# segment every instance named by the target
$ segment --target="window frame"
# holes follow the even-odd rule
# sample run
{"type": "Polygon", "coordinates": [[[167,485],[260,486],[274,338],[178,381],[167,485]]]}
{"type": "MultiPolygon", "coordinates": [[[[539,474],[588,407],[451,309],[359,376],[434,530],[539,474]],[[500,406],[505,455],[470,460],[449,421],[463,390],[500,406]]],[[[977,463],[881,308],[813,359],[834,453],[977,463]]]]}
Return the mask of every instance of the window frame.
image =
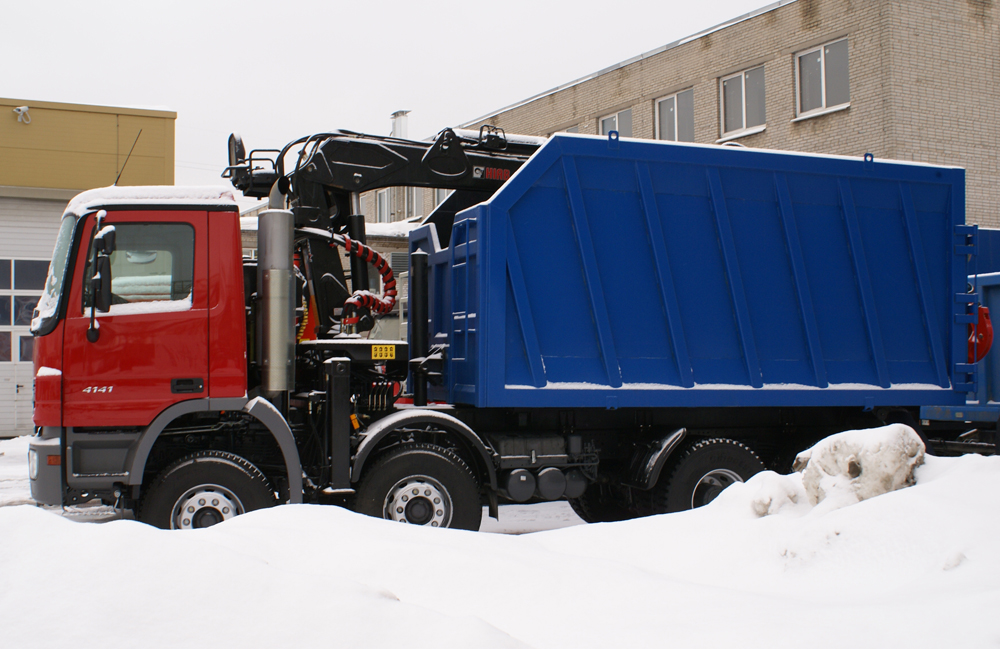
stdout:
{"type": "Polygon", "coordinates": [[[719,103],[719,115],[720,137],[715,141],[718,143],[763,132],[766,128],[767,123],[766,110],[766,76],[765,64],[761,63],[734,73],[719,77],[718,81],[719,103]],[[747,127],[747,85],[746,74],[760,69],[764,74],[764,123],[747,127]],[[725,131],[726,119],[725,82],[738,77],[741,78],[741,127],[730,131],[725,131]]]}
{"type": "MultiPolygon", "coordinates": [[[[695,139],[683,141],[679,139],[679,117],[680,115],[678,97],[687,92],[691,92],[693,97],[694,86],[693,86],[659,98],[654,101],[654,135],[655,139],[663,141],[682,142],[695,142],[695,139]],[[674,99],[674,129],[675,137],[672,141],[662,137],[660,130],[660,104],[670,99],[674,99]]],[[[692,122],[693,120],[693,109],[692,111],[692,122]]]]}
{"type": "Polygon", "coordinates": [[[795,53],[794,57],[795,93],[795,117],[792,122],[844,110],[850,107],[850,98],[845,102],[831,106],[827,104],[826,57],[825,48],[842,41],[847,42],[848,56],[848,95],[850,90],[849,81],[850,77],[849,64],[850,45],[848,36],[843,36],[795,53]],[[821,106],[807,111],[802,111],[801,59],[818,51],[820,55],[820,64],[821,106]]]}

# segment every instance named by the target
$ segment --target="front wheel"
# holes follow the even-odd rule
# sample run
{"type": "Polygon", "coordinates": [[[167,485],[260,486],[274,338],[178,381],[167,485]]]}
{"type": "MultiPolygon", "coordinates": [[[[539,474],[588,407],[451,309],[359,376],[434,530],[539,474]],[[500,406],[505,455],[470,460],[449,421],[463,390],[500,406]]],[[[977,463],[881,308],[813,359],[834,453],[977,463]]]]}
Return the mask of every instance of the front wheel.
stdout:
{"type": "Polygon", "coordinates": [[[669,477],[666,481],[661,480],[653,490],[654,510],[660,513],[678,512],[703,506],[715,499],[726,487],[738,482],[744,482],[757,473],[765,469],[764,464],[750,448],[735,440],[723,438],[711,438],[698,441],[688,446],[673,464],[669,477]]]}
{"type": "Polygon", "coordinates": [[[474,475],[468,465],[452,450],[431,444],[404,444],[387,452],[365,471],[356,491],[355,508],[359,513],[398,522],[435,527],[447,527],[474,531],[479,529],[482,517],[478,485],[474,475]]]}
{"type": "Polygon", "coordinates": [[[192,529],[209,527],[240,514],[274,505],[275,497],[268,480],[252,463],[234,454],[220,451],[203,451],[182,458],[162,471],[141,501],[138,516],[139,520],[162,529],[192,529]]]}

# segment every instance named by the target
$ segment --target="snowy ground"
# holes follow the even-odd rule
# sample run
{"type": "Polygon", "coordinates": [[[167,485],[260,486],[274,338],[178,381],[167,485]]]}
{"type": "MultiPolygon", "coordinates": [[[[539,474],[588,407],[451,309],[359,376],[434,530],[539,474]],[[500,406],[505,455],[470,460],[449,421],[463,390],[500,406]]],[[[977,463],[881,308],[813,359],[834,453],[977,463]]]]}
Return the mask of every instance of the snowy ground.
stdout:
{"type": "Polygon", "coordinates": [[[204,531],[166,533],[126,519],[88,525],[27,504],[24,439],[0,441],[0,543],[0,647],[285,647],[301,644],[342,647],[708,647],[998,647],[1000,639],[1000,555],[995,548],[1000,529],[1000,457],[929,458],[916,471],[916,485],[839,508],[829,499],[814,507],[803,494],[801,477],[766,473],[730,489],[708,507],[689,512],[605,525],[575,525],[563,508],[527,508],[537,519],[512,526],[521,532],[547,524],[570,527],[531,534],[505,535],[417,528],[362,517],[334,507],[286,506],[249,514],[204,531]],[[759,519],[753,512],[755,503],[791,494],[801,496],[759,519]]]}

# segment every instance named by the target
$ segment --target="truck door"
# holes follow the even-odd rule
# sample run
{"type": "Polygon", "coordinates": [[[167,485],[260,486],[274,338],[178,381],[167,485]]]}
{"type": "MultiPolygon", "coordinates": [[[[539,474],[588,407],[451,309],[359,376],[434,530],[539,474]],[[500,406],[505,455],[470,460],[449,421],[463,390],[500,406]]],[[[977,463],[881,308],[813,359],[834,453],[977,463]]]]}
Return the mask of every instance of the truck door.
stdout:
{"type": "Polygon", "coordinates": [[[63,396],[63,425],[79,427],[145,426],[166,408],[177,402],[208,396],[208,238],[206,211],[109,211],[103,224],[116,226],[116,249],[111,256],[112,282],[112,305],[109,313],[97,313],[98,338],[95,343],[87,340],[92,300],[89,279],[94,275],[91,239],[95,233],[93,213],[86,218],[68,303],[64,341],[63,396]]]}

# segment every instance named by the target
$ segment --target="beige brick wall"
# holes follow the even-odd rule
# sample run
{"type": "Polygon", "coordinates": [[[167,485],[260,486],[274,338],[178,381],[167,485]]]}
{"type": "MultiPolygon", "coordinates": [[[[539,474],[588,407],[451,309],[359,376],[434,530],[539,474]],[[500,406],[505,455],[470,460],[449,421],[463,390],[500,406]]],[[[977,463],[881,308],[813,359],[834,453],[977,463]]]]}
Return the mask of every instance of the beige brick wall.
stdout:
{"type": "Polygon", "coordinates": [[[1000,137],[1000,11],[992,0],[936,1],[889,1],[890,63],[893,72],[889,78],[894,149],[893,156],[901,159],[962,166],[967,170],[967,212],[970,221],[993,227],[1000,227],[1000,170],[997,163],[1000,137]]]}
{"type": "Polygon", "coordinates": [[[871,152],[874,156],[964,166],[967,170],[967,221],[1000,228],[1000,174],[997,167],[997,149],[1000,142],[1000,43],[997,5],[991,0],[801,0],[775,3],[756,16],[649,55],[466,125],[475,129],[488,122],[515,134],[546,135],[577,125],[581,133],[598,133],[600,117],[631,107],[634,137],[654,138],[654,100],[687,88],[694,89],[695,141],[712,144],[720,138],[720,78],[762,64],[765,68],[766,130],[735,140],[748,146],[858,156],[871,152]],[[847,36],[849,40],[850,108],[796,122],[795,53],[847,36]]]}

